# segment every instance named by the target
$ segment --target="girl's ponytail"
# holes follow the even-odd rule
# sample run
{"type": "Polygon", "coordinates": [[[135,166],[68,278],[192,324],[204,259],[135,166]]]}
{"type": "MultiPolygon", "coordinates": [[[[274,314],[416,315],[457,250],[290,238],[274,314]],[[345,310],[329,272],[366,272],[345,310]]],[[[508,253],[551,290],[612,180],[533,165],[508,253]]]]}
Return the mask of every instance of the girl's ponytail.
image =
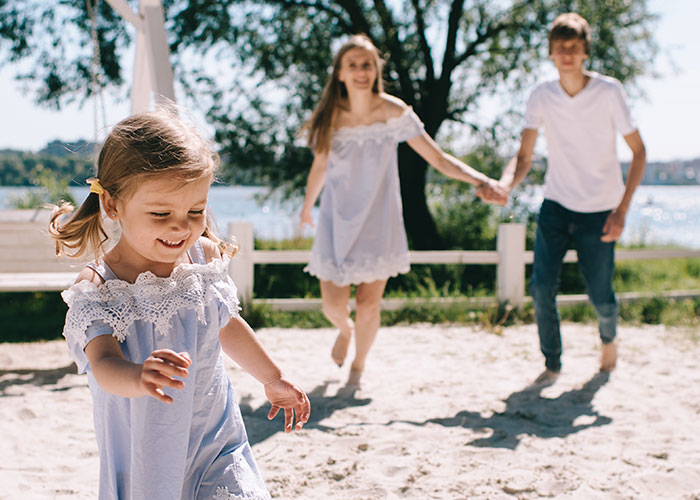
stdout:
{"type": "Polygon", "coordinates": [[[101,218],[99,194],[91,192],[73,216],[62,225],[59,221],[62,217],[73,212],[75,208],[69,203],[64,203],[59,207],[54,207],[49,227],[49,234],[56,241],[56,256],[80,257],[91,248],[95,254],[95,258],[99,257],[100,250],[103,244],[108,240],[108,236],[102,224],[101,218]]]}

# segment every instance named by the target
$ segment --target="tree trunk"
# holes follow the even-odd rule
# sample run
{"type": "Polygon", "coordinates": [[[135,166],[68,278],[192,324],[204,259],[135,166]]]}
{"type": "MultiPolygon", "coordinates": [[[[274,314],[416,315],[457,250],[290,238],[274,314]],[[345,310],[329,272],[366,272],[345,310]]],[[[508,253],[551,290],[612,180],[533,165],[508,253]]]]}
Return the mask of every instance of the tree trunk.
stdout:
{"type": "Polygon", "coordinates": [[[400,144],[398,152],[400,184],[402,198],[404,222],[408,238],[410,248],[416,250],[440,250],[445,248],[444,242],[438,233],[436,226],[428,209],[425,189],[427,164],[424,160],[405,144],[400,144]]]}

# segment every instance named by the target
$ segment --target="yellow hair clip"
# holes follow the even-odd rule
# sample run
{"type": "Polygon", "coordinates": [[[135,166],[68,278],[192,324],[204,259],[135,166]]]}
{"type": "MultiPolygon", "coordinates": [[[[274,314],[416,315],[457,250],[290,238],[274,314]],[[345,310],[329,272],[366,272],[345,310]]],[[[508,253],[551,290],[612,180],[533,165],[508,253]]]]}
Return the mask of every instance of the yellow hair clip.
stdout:
{"type": "Polygon", "coordinates": [[[98,178],[89,178],[86,182],[91,185],[90,186],[90,193],[94,193],[100,195],[104,192],[104,188],[101,185],[98,178]]]}

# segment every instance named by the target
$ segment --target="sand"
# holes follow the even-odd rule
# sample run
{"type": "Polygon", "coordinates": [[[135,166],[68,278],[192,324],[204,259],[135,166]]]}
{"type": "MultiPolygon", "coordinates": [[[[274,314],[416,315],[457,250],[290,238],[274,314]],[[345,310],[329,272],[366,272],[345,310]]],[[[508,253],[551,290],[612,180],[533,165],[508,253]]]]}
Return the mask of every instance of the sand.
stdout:
{"type": "MultiPolygon", "coordinates": [[[[268,408],[260,385],[230,361],[227,366],[237,392],[255,454],[273,498],[313,500],[330,499],[691,499],[700,500],[700,343],[695,332],[655,326],[619,327],[620,359],[617,370],[610,375],[598,373],[599,343],[594,325],[564,324],[564,344],[563,373],[555,385],[539,390],[527,390],[527,384],[543,369],[534,325],[505,328],[501,336],[471,327],[422,325],[382,328],[369,359],[362,389],[350,397],[339,394],[348,370],[334,366],[329,355],[335,334],[333,330],[265,329],[258,331],[261,340],[290,377],[307,390],[312,404],[312,418],[301,433],[283,434],[281,417],[270,423],[265,418],[268,408]]],[[[86,377],[77,375],[62,341],[27,344],[0,344],[0,500],[97,499],[98,458],[92,424],[91,403],[86,377]]]]}

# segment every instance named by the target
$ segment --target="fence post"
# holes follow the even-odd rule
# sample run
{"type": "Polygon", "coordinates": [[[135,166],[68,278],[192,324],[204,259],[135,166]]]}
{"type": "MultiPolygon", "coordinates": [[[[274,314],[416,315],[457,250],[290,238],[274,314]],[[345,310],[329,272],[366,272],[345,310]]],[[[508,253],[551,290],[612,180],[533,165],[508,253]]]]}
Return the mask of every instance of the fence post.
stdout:
{"type": "Polygon", "coordinates": [[[228,224],[228,237],[236,241],[239,246],[239,250],[235,257],[231,259],[229,266],[229,274],[236,285],[238,289],[239,299],[244,303],[248,303],[253,295],[254,266],[253,257],[254,243],[253,228],[252,223],[245,221],[233,221],[228,224]]]}
{"type": "Polygon", "coordinates": [[[514,307],[520,307],[524,301],[525,281],[525,225],[520,223],[506,223],[498,226],[497,249],[499,257],[499,262],[497,266],[497,297],[499,304],[508,304],[514,307]]]}

